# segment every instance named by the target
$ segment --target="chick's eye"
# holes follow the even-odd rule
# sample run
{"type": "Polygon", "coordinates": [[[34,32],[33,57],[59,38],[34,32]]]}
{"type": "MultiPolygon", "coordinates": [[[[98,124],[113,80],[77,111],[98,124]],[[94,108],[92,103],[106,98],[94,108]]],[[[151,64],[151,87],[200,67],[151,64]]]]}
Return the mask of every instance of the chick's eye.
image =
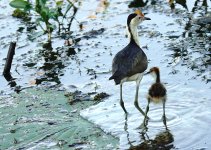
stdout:
{"type": "Polygon", "coordinates": [[[141,17],[138,18],[141,19],[141,17]]]}

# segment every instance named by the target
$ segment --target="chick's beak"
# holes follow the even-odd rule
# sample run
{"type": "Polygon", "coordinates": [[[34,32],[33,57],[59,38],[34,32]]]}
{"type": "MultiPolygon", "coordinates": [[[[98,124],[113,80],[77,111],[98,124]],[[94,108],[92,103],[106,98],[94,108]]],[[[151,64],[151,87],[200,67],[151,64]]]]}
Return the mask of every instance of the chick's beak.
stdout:
{"type": "Polygon", "coordinates": [[[146,75],[150,74],[150,71],[149,71],[145,73],[143,74],[146,75]]]}

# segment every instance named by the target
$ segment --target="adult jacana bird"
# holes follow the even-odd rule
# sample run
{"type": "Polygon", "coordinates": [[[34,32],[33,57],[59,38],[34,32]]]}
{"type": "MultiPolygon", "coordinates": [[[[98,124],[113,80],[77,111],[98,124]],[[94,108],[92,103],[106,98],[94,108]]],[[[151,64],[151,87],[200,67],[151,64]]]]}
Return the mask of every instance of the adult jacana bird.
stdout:
{"type": "Polygon", "coordinates": [[[127,27],[129,40],[130,40],[128,45],[116,54],[114,58],[113,57],[112,68],[112,75],[109,79],[109,80],[114,79],[116,85],[120,84],[120,104],[125,113],[127,114],[122,97],[122,86],[124,82],[132,81],[136,81],[136,91],[134,104],[137,109],[145,116],[145,114],[141,108],[139,107],[138,100],[138,94],[139,86],[143,76],[144,71],[147,69],[148,63],[147,57],[143,50],[140,47],[138,36],[137,27],[140,23],[146,20],[152,20],[149,18],[145,17],[143,13],[139,10],[136,10],[136,11],[128,16],[127,21],[127,27]]]}

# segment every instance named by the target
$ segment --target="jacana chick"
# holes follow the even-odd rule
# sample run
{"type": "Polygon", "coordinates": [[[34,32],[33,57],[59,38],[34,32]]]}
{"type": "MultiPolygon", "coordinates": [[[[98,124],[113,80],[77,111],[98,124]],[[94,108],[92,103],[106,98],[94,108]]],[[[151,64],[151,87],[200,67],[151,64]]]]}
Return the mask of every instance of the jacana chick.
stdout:
{"type": "Polygon", "coordinates": [[[161,103],[162,101],[163,105],[163,120],[165,127],[166,125],[166,121],[165,110],[165,106],[167,95],[167,91],[163,84],[161,83],[160,78],[160,72],[158,67],[154,67],[150,69],[146,74],[150,74],[154,77],[155,81],[155,83],[153,83],[149,89],[147,97],[148,103],[147,105],[145,114],[146,114],[144,121],[145,124],[146,122],[146,117],[149,110],[149,106],[150,102],[157,103],[161,103]]]}
{"type": "Polygon", "coordinates": [[[137,109],[145,116],[145,114],[138,104],[138,93],[140,82],[142,79],[144,71],[147,69],[148,64],[147,57],[143,50],[140,48],[138,36],[137,27],[139,24],[145,20],[152,20],[149,18],[145,17],[143,13],[139,10],[136,10],[135,13],[130,14],[127,19],[127,22],[128,36],[130,40],[129,44],[115,55],[115,56],[112,63],[112,75],[109,79],[109,80],[114,79],[116,85],[120,84],[120,104],[125,113],[127,114],[122,97],[122,86],[124,82],[132,81],[136,81],[136,92],[134,104],[137,109]]]}

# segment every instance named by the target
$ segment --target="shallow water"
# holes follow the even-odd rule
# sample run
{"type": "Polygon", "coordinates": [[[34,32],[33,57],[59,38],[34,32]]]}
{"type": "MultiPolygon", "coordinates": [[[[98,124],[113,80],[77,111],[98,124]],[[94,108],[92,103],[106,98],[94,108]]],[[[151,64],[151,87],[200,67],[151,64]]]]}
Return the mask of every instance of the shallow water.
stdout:
{"type": "MultiPolygon", "coordinates": [[[[45,52],[42,47],[42,41],[47,37],[43,36],[35,42],[29,41],[25,35],[25,32],[21,34],[13,64],[12,73],[18,86],[24,87],[49,84],[54,85],[60,84],[72,90],[81,90],[84,92],[105,92],[111,95],[108,99],[81,112],[81,115],[101,128],[106,132],[110,133],[120,139],[120,149],[127,149],[134,146],[143,146],[145,142],[152,145],[153,141],[158,141],[164,133],[167,139],[161,146],[169,146],[173,149],[210,149],[211,145],[209,141],[211,133],[210,128],[211,121],[210,117],[211,113],[210,109],[211,105],[210,82],[210,40],[211,36],[210,27],[210,23],[205,24],[198,24],[197,20],[201,18],[211,10],[211,2],[207,1],[208,7],[202,6],[202,2],[196,1],[188,1],[187,6],[188,10],[179,4],[175,4],[175,9],[171,10],[167,1],[156,1],[156,5],[150,5],[150,2],[142,9],[146,16],[151,18],[151,21],[147,21],[140,25],[139,29],[140,43],[148,57],[149,61],[149,68],[153,66],[158,66],[161,71],[161,79],[167,89],[168,99],[166,105],[166,111],[168,131],[166,131],[161,120],[162,112],[162,105],[150,105],[148,130],[146,134],[142,135],[139,127],[143,121],[143,117],[135,108],[133,104],[135,93],[135,83],[125,83],[123,87],[123,98],[129,114],[126,122],[123,110],[119,105],[119,86],[115,86],[113,81],[109,81],[112,59],[116,53],[120,50],[129,42],[125,37],[125,27],[127,15],[133,11],[133,8],[128,8],[129,1],[125,2],[120,1],[110,2],[109,7],[102,7],[99,1],[91,0],[83,1],[76,16],[79,22],[84,22],[85,26],[83,31],[79,31],[78,24],[74,21],[72,28],[74,37],[80,37],[93,29],[98,30],[102,28],[106,30],[95,37],[83,38],[78,44],[73,47],[76,51],[76,55],[69,55],[64,46],[64,40],[53,38],[53,46],[54,50],[50,52],[45,52]]],[[[0,9],[4,23],[1,23],[0,28],[1,35],[0,68],[2,70],[8,47],[11,40],[14,40],[14,36],[19,26],[23,26],[23,23],[11,17],[11,9],[6,9],[10,13],[6,14],[0,9]],[[8,30],[11,32],[4,32],[8,30]]],[[[146,106],[146,100],[145,96],[150,85],[153,81],[151,77],[147,76],[143,78],[139,91],[139,104],[144,110],[146,106]]],[[[11,88],[2,76],[0,76],[1,87],[0,88],[2,95],[9,92],[11,88]]],[[[1,0],[0,7],[7,6],[1,0]]]]}

